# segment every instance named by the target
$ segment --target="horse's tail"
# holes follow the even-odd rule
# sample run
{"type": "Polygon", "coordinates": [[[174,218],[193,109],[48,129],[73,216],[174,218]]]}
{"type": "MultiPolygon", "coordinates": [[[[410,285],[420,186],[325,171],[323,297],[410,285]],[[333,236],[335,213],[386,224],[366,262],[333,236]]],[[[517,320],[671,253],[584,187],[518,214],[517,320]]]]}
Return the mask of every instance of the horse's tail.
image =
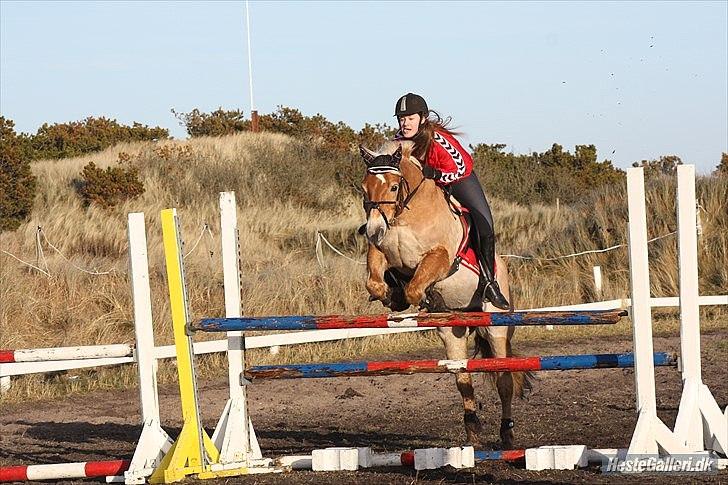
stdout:
{"type": "MultiPolygon", "coordinates": [[[[522,399],[528,399],[531,393],[534,388],[537,377],[533,372],[528,371],[511,372],[513,383],[513,390],[515,395],[522,399]]],[[[497,357],[486,335],[480,333],[486,334],[488,328],[478,327],[475,333],[475,347],[473,357],[488,358],[492,358],[497,357]]],[[[495,385],[497,373],[485,373],[490,381],[495,385]]],[[[507,357],[516,356],[511,350],[510,341],[507,344],[507,357]]]]}

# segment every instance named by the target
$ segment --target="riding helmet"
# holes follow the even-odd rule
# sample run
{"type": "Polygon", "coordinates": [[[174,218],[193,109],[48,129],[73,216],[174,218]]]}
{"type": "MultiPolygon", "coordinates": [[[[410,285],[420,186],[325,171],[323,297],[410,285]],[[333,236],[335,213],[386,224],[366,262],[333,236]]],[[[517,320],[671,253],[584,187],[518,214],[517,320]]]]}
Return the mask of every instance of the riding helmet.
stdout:
{"type": "Polygon", "coordinates": [[[407,93],[398,99],[395,106],[394,116],[398,117],[410,115],[418,113],[428,113],[429,111],[426,101],[422,96],[412,93],[407,93]]]}

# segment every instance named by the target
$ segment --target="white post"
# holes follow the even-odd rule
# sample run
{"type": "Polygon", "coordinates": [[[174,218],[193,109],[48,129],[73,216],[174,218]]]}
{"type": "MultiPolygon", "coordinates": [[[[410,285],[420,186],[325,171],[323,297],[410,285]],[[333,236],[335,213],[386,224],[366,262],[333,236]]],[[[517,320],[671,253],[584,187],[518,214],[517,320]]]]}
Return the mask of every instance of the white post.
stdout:
{"type": "Polygon", "coordinates": [[[595,293],[598,300],[602,300],[602,274],[600,266],[593,266],[593,271],[594,283],[595,293]]]}
{"type": "Polygon", "coordinates": [[[688,452],[685,448],[681,447],[671,432],[657,416],[656,409],[655,382],[651,315],[646,208],[643,167],[627,169],[627,187],[629,222],[628,236],[631,296],[631,316],[633,328],[634,359],[638,421],[628,451],[628,455],[657,455],[660,447],[669,454],[688,452]]]}
{"type": "Polygon", "coordinates": [[[693,165],[680,165],[677,169],[678,176],[677,199],[678,223],[679,263],[679,290],[681,323],[680,327],[681,337],[681,361],[683,378],[701,380],[700,333],[699,310],[699,290],[697,242],[696,228],[695,185],[695,173],[693,165]]]}
{"type": "Polygon", "coordinates": [[[134,320],[136,341],[135,358],[138,368],[141,408],[143,429],[129,469],[125,473],[125,483],[144,483],[146,477],[152,473],[172,444],[172,440],[161,427],[160,423],[156,373],[157,363],[154,354],[153,326],[145,225],[143,213],[129,213],[128,218],[128,228],[130,275],[134,312],[134,320]]]}
{"type": "Polygon", "coordinates": [[[129,213],[128,218],[129,258],[134,316],[134,322],[136,338],[135,359],[138,365],[142,417],[144,422],[150,419],[159,420],[159,409],[156,376],[156,362],[154,356],[153,319],[151,305],[151,296],[148,269],[148,262],[144,215],[143,213],[129,213]]]}
{"type": "Polygon", "coordinates": [[[248,58],[249,78],[249,86],[251,117],[254,110],[255,112],[255,108],[253,94],[253,85],[252,62],[252,49],[251,45],[250,24],[249,8],[249,4],[248,0],[246,0],[245,3],[246,23],[247,45],[248,58]]]}
{"type": "Polygon", "coordinates": [[[628,235],[631,299],[631,314],[635,352],[636,404],[638,411],[651,410],[656,413],[652,332],[647,234],[645,193],[644,188],[644,177],[642,168],[632,168],[627,173],[628,210],[629,228],[628,235]]]}
{"type": "Polygon", "coordinates": [[[0,395],[1,395],[7,392],[11,387],[11,377],[9,376],[0,376],[0,395]]]}
{"type": "Polygon", "coordinates": [[[675,433],[690,450],[702,452],[704,448],[720,450],[724,453],[728,450],[728,423],[709,390],[703,383],[701,373],[700,333],[697,222],[695,179],[695,170],[693,165],[679,165],[677,169],[678,180],[677,195],[678,218],[680,306],[681,363],[683,382],[683,392],[677,419],[675,425],[675,433]]]}
{"type": "MultiPolygon", "coordinates": [[[[253,459],[261,458],[260,451],[248,415],[245,388],[240,384],[243,371],[245,341],[243,332],[227,332],[230,398],[227,403],[213,435],[212,440],[220,451],[220,463],[246,463],[253,459]]],[[[238,317],[242,315],[241,304],[240,262],[235,193],[231,192],[221,192],[220,197],[222,257],[224,282],[226,317],[238,317]]]]}

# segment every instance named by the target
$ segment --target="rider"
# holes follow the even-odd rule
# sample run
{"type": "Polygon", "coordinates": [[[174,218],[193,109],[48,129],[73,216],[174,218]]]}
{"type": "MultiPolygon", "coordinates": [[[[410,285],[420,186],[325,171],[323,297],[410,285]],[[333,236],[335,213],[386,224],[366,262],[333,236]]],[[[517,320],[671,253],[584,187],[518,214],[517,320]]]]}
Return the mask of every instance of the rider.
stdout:
{"type": "Polygon", "coordinates": [[[398,119],[400,129],[395,136],[395,140],[411,140],[414,144],[412,155],[422,162],[424,176],[435,181],[438,186],[445,188],[464,206],[469,210],[479,237],[479,257],[481,269],[480,285],[484,286],[484,296],[496,307],[505,310],[510,308],[509,303],[502,293],[495,278],[495,238],[492,214],[482,188],[474,170],[472,157],[455,138],[454,133],[446,128],[447,123],[435,111],[430,111],[424,98],[416,94],[408,93],[396,100],[395,115],[398,119]]]}

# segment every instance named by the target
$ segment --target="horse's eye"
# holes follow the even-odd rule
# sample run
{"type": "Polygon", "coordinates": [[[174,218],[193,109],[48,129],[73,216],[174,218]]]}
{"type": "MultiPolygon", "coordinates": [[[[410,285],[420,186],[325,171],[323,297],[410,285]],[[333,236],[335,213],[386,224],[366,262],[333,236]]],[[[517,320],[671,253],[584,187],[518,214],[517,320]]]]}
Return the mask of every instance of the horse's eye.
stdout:
{"type": "Polygon", "coordinates": [[[399,188],[397,184],[396,184],[392,186],[390,190],[392,192],[396,192],[398,189],[399,188]]]}

